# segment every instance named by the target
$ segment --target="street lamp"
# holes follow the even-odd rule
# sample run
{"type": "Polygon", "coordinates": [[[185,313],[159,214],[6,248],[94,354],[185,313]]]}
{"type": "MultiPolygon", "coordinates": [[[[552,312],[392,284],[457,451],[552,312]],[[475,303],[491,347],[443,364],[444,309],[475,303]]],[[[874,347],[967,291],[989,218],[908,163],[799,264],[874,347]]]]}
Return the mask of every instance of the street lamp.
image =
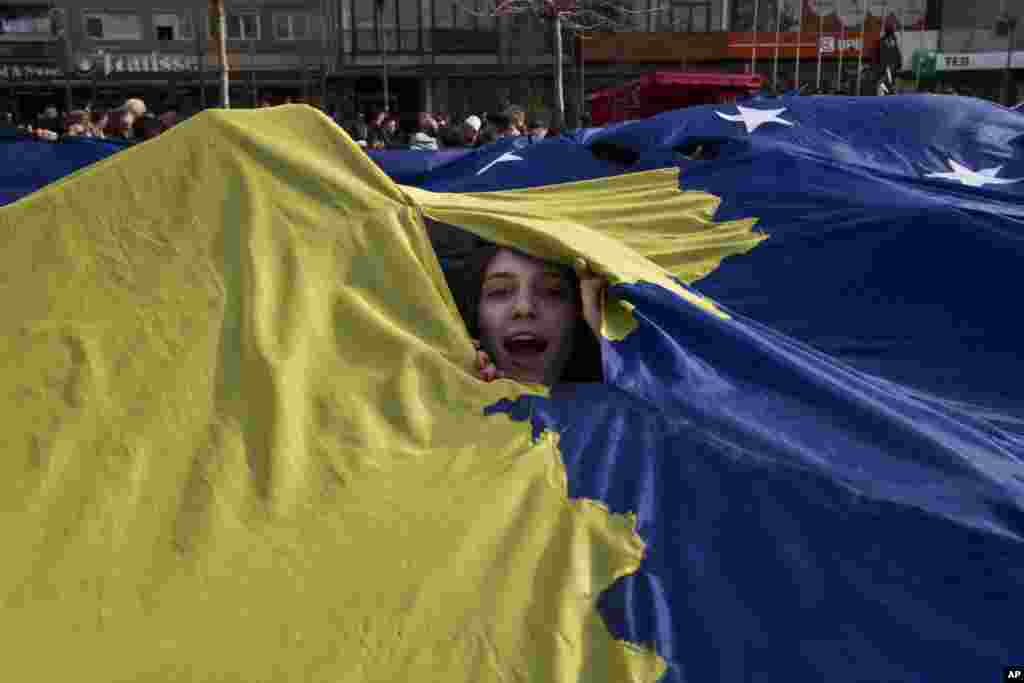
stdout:
{"type": "Polygon", "coordinates": [[[1018,22],[1018,18],[1009,14],[1008,12],[1004,12],[997,18],[996,29],[997,35],[1001,35],[1004,30],[1007,36],[1007,59],[1004,73],[1003,88],[1003,96],[1004,104],[1008,107],[1013,106],[1011,99],[1012,67],[1012,58],[1014,43],[1015,32],[1018,22]]]}

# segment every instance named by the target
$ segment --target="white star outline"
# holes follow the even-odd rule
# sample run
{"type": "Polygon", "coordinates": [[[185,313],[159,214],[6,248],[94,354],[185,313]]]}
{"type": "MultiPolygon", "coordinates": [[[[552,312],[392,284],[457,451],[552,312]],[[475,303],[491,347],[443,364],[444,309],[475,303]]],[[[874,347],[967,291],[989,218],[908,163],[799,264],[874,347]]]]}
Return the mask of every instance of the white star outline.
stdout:
{"type": "Polygon", "coordinates": [[[949,172],[932,173],[926,174],[926,178],[940,178],[952,181],[957,181],[968,187],[982,187],[988,184],[1004,185],[1021,182],[1024,178],[1010,179],[996,177],[1002,169],[1002,165],[975,171],[949,158],[948,163],[953,170],[949,172]]]}
{"type": "Polygon", "coordinates": [[[765,123],[776,123],[788,126],[794,126],[793,122],[779,118],[782,113],[786,111],[786,108],[766,110],[745,107],[740,105],[735,105],[739,113],[738,115],[728,115],[721,112],[715,112],[718,116],[727,121],[744,123],[748,133],[752,133],[765,123]]]}
{"type": "Polygon", "coordinates": [[[522,157],[511,152],[505,152],[500,156],[481,168],[476,174],[477,176],[481,175],[498,163],[504,162],[523,161],[522,157]]]}

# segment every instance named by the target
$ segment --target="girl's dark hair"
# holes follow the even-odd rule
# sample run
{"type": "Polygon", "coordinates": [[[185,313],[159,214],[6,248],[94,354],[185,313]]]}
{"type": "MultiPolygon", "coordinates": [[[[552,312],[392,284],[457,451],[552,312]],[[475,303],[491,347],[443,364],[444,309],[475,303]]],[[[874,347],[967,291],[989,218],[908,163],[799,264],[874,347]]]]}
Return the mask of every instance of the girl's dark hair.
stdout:
{"type": "MultiPolygon", "coordinates": [[[[573,349],[559,382],[602,382],[603,378],[600,344],[582,316],[582,303],[579,280],[572,268],[563,268],[563,272],[570,286],[577,311],[577,318],[573,340],[573,349]]],[[[456,302],[472,338],[481,339],[478,313],[485,271],[500,249],[505,248],[493,244],[485,244],[476,248],[462,263],[455,288],[456,302]]]]}

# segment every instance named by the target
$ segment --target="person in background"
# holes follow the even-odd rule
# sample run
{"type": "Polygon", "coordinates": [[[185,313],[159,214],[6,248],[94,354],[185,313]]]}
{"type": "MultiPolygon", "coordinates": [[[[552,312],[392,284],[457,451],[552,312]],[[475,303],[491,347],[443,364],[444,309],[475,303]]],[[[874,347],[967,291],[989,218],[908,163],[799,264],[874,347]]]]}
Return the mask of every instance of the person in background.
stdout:
{"type": "Polygon", "coordinates": [[[35,127],[48,130],[56,133],[61,130],[61,121],[60,121],[57,108],[49,104],[37,118],[35,127]]]}
{"type": "Polygon", "coordinates": [[[476,147],[481,147],[499,140],[496,129],[493,125],[488,124],[482,128],[476,138],[474,145],[476,147]]]}
{"type": "Polygon", "coordinates": [[[527,130],[526,121],[526,114],[524,109],[518,105],[512,104],[506,108],[504,113],[509,117],[511,125],[518,135],[525,135],[527,130]]]}
{"type": "Polygon", "coordinates": [[[143,142],[155,138],[167,129],[159,118],[150,113],[147,113],[134,119],[132,126],[132,139],[138,142],[143,142]]]}
{"type": "Polygon", "coordinates": [[[88,111],[84,110],[74,110],[65,115],[64,124],[64,129],[65,135],[73,137],[84,136],[91,136],[90,115],[88,111]]]}
{"type": "Polygon", "coordinates": [[[548,134],[548,127],[547,122],[541,119],[532,119],[527,126],[527,134],[532,142],[536,142],[541,140],[548,134]]]}
{"type": "Polygon", "coordinates": [[[439,128],[438,135],[439,146],[445,148],[459,148],[472,146],[471,143],[467,143],[462,127],[453,127],[449,126],[439,128]]]}
{"type": "Polygon", "coordinates": [[[108,124],[109,116],[107,111],[100,109],[94,109],[90,114],[90,121],[89,125],[90,131],[90,136],[100,138],[105,137],[105,130],[108,124]]]}
{"type": "Polygon", "coordinates": [[[105,137],[128,139],[132,138],[135,119],[133,115],[122,106],[108,113],[107,120],[107,124],[103,132],[105,137]]]}
{"type": "Polygon", "coordinates": [[[409,149],[423,151],[437,151],[439,148],[437,140],[438,126],[432,115],[426,112],[420,112],[417,116],[414,127],[409,138],[409,149]]]}
{"type": "Polygon", "coordinates": [[[486,116],[491,127],[493,127],[496,138],[511,137],[520,136],[519,130],[514,124],[512,118],[506,113],[499,113],[486,116]]]}
{"type": "Polygon", "coordinates": [[[164,113],[160,114],[158,118],[163,125],[165,129],[169,129],[175,126],[179,120],[179,113],[176,107],[169,107],[164,113]]]}
{"type": "Polygon", "coordinates": [[[365,149],[370,146],[368,131],[369,127],[364,121],[357,119],[353,119],[346,122],[343,127],[348,134],[357,145],[365,149]]]}
{"type": "Polygon", "coordinates": [[[481,118],[475,115],[469,115],[464,121],[462,125],[462,132],[465,146],[471,147],[475,145],[482,125],[481,118]]]}
{"type": "Polygon", "coordinates": [[[139,118],[144,116],[148,111],[146,104],[142,99],[136,98],[128,98],[123,105],[123,107],[132,114],[134,118],[139,118]]]}
{"type": "Polygon", "coordinates": [[[384,120],[388,117],[385,111],[377,109],[371,109],[367,114],[365,118],[365,122],[367,126],[367,139],[378,137],[383,133],[384,120]]]}

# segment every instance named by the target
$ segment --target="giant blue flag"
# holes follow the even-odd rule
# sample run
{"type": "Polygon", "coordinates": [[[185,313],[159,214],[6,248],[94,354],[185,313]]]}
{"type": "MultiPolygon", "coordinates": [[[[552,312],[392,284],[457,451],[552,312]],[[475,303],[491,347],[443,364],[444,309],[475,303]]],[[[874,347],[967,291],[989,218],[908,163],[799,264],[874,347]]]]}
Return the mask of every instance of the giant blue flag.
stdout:
{"type": "MultiPolygon", "coordinates": [[[[425,191],[388,192],[389,201],[407,201],[438,222],[554,260],[582,256],[614,276],[609,308],[631,323],[603,340],[604,383],[556,386],[549,394],[521,390],[482,409],[495,428],[527,423],[540,443],[555,443],[567,470],[569,497],[599,500],[614,513],[633,513],[646,550],[636,571],[622,575],[598,602],[614,636],[655,650],[668,665],[662,681],[995,681],[1021,655],[1024,602],[1024,438],[1015,432],[1021,418],[1012,267],[1020,262],[1024,126],[1019,115],[984,104],[948,98],[800,98],[700,108],[547,142],[505,141],[485,149],[417,161],[401,152],[375,157],[385,168],[398,161],[425,191]],[[756,218],[768,238],[689,287],[669,280],[607,235],[623,228],[574,222],[572,215],[611,215],[670,247],[672,235],[653,229],[690,197],[719,197],[715,221],[756,218]],[[680,166],[679,193],[666,194],[657,182],[613,185],[601,178],[669,166],[680,166]],[[488,191],[534,187],[520,194],[488,191]]],[[[227,169],[244,157],[244,176],[268,184],[276,171],[304,206],[242,183],[224,184],[224,196],[253,210],[217,214],[225,200],[205,181],[209,210],[234,231],[239,215],[264,222],[239,254],[274,253],[274,258],[245,257],[242,276],[226,282],[235,298],[282,296],[280,303],[239,308],[267,315],[268,330],[313,311],[331,321],[292,332],[298,337],[361,331],[312,294],[337,285],[372,322],[391,309],[411,319],[432,319],[422,291],[396,294],[393,280],[371,268],[350,267],[345,277],[366,279],[355,289],[340,277],[314,286],[294,254],[308,254],[311,272],[333,265],[346,248],[359,256],[376,248],[397,263],[418,239],[414,230],[388,250],[347,233],[335,240],[317,223],[303,229],[327,245],[314,250],[275,226],[360,205],[358,196],[320,194],[336,180],[319,157],[304,165],[282,141],[265,155],[238,119],[221,125],[217,146],[227,169]]],[[[428,366],[359,347],[381,366],[372,373],[402,414],[384,425],[414,424],[416,438],[460,452],[460,433],[433,431],[428,401],[442,400],[461,411],[467,402],[447,390],[423,391],[428,366]]],[[[233,395],[242,410],[279,386],[295,392],[318,375],[293,362],[316,353],[348,353],[342,343],[278,343],[260,326],[231,323],[222,329],[257,336],[291,378],[274,385],[259,372],[235,373],[254,393],[233,395]]],[[[331,413],[320,399],[315,420],[317,449],[351,442],[344,429],[366,411],[331,413]]],[[[423,354],[434,327],[395,326],[395,347],[423,354]]],[[[275,465],[306,461],[299,438],[289,444],[275,465]]],[[[306,401],[280,401],[280,412],[304,416],[306,401]]],[[[527,509],[510,505],[509,529],[530,518],[527,509]]],[[[349,231],[377,225],[383,240],[390,222],[365,219],[349,231]]],[[[572,558],[579,569],[603,564],[597,555],[572,558]]],[[[375,181],[351,154],[339,163],[375,181]]],[[[302,534],[293,533],[289,557],[301,557],[302,534]]],[[[559,642],[572,652],[579,634],[566,632],[559,642]]],[[[453,565],[431,565],[431,577],[457,571],[453,565]]],[[[509,656],[500,649],[480,648],[500,664],[509,656]]],[[[550,574],[537,571],[536,586],[549,586],[550,574]]],[[[477,552],[500,559],[514,548],[477,552]]],[[[421,486],[425,499],[437,488],[432,478],[421,486]]],[[[290,563],[288,571],[309,571],[315,564],[290,563]]],[[[320,535],[317,547],[345,542],[320,535]]],[[[346,392],[332,392],[331,400],[345,406],[346,392]]],[[[237,267],[231,250],[223,268],[237,267]]]]}
{"type": "MultiPolygon", "coordinates": [[[[715,220],[755,218],[768,239],[751,253],[733,257],[693,286],[724,305],[856,366],[953,402],[1016,430],[1024,429],[1024,396],[1016,379],[1024,374],[1024,357],[1017,352],[1018,324],[1009,297],[1024,250],[1024,117],[982,100],[941,96],[902,96],[881,98],[797,97],[755,99],[745,104],[694,107],[612,127],[536,143],[514,138],[449,159],[420,174],[402,174],[403,180],[434,191],[475,192],[534,187],[678,165],[681,190],[706,192],[722,200],[715,220]]],[[[375,154],[374,159],[390,174],[409,167],[408,152],[375,154]]]]}
{"type": "Polygon", "coordinates": [[[0,206],[7,204],[65,176],[123,149],[126,144],[110,140],[80,137],[66,138],[57,143],[32,139],[12,131],[0,136],[0,206]]]}

